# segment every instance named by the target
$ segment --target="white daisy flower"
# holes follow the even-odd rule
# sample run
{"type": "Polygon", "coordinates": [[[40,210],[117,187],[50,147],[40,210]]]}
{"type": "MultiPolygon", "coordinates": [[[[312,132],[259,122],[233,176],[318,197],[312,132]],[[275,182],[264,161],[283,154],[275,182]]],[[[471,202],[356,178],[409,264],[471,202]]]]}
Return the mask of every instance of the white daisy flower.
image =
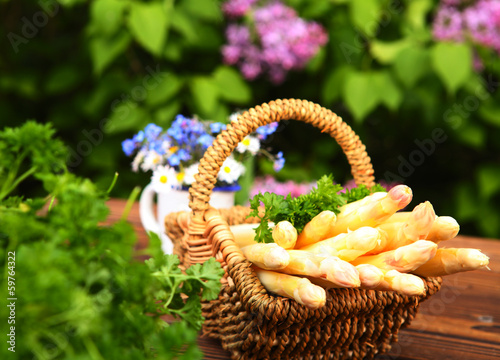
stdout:
{"type": "Polygon", "coordinates": [[[198,167],[199,163],[195,163],[186,168],[184,174],[185,174],[184,179],[184,184],[189,185],[190,185],[195,182],[194,175],[196,175],[198,172],[198,167]]]}
{"type": "Polygon", "coordinates": [[[166,140],[162,140],[161,147],[164,151],[166,153],[168,153],[170,150],[172,146],[170,142],[166,140]]]}
{"type": "Polygon", "coordinates": [[[242,113],[238,112],[234,112],[236,113],[232,113],[229,117],[230,122],[236,122],[238,121],[237,117],[242,113]]]}
{"type": "Polygon", "coordinates": [[[168,166],[163,166],[161,165],[156,168],[153,173],[152,180],[153,187],[157,193],[170,191],[174,188],[177,188],[179,185],[178,177],[178,173],[172,168],[168,166]]]}
{"type": "Polygon", "coordinates": [[[138,172],[139,168],[146,154],[146,151],[144,150],[140,150],[136,155],[133,161],[132,162],[132,171],[137,172],[138,172]]]}
{"type": "Polygon", "coordinates": [[[156,170],[157,168],[161,163],[162,158],[160,154],[159,154],[153,150],[151,150],[146,153],[144,157],[144,161],[141,165],[141,169],[146,172],[146,171],[151,170],[156,170]]]}
{"type": "Polygon", "coordinates": [[[241,163],[237,161],[231,156],[224,161],[218,174],[218,179],[227,183],[231,184],[237,181],[240,176],[245,172],[245,167],[241,163]]]}
{"type": "Polygon", "coordinates": [[[247,151],[251,153],[252,155],[256,155],[260,148],[260,143],[259,139],[253,136],[247,136],[240,142],[239,142],[236,149],[239,153],[243,153],[247,151]]]}

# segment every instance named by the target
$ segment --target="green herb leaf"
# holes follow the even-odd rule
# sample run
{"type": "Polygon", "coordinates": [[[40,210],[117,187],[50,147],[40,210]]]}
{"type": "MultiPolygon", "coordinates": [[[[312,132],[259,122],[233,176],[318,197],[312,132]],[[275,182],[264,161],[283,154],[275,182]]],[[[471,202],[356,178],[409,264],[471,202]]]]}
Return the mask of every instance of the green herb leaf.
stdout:
{"type": "Polygon", "coordinates": [[[255,229],[256,233],[256,241],[268,243],[273,242],[271,230],[268,223],[271,221],[275,221],[280,215],[283,216],[289,213],[289,198],[285,199],[284,196],[267,192],[264,194],[259,193],[250,200],[250,206],[253,211],[248,215],[251,216],[257,217],[261,219],[259,226],[255,229]],[[265,213],[262,217],[259,213],[259,207],[262,201],[265,213]]]}
{"type": "Polygon", "coordinates": [[[345,204],[351,202],[361,199],[374,192],[387,190],[378,184],[371,188],[369,188],[363,185],[344,192],[342,186],[334,183],[332,175],[325,175],[318,181],[317,186],[308,194],[304,194],[293,199],[289,194],[287,197],[266,192],[265,194],[259,193],[250,200],[250,206],[252,210],[248,217],[257,217],[262,220],[255,230],[256,234],[255,241],[268,243],[273,242],[272,232],[269,226],[269,222],[289,221],[297,230],[300,234],[305,225],[321,212],[327,210],[339,213],[339,208],[345,204]],[[260,208],[261,202],[265,208],[260,208]],[[263,210],[264,215],[261,215],[263,210]]]}
{"type": "Polygon", "coordinates": [[[378,184],[375,184],[375,186],[371,188],[369,188],[365,185],[360,185],[351,189],[346,190],[344,197],[346,199],[346,203],[350,203],[361,199],[375,192],[386,192],[386,189],[382,186],[378,184]]]}
{"type": "MultiPolygon", "coordinates": [[[[48,126],[30,122],[17,129],[6,129],[0,132],[0,191],[7,195],[25,177],[26,171],[40,179],[49,196],[25,200],[21,197],[8,197],[0,203],[0,251],[6,267],[7,252],[15,252],[15,278],[31,280],[16,282],[11,297],[22,294],[22,302],[17,304],[22,310],[17,313],[15,327],[26,331],[16,341],[18,358],[47,358],[45,349],[49,349],[61,359],[202,359],[196,342],[197,334],[204,320],[201,311],[201,299],[211,300],[217,297],[221,287],[220,279],[224,272],[215,258],[182,272],[178,256],[162,254],[159,237],[153,235],[150,243],[149,254],[153,257],[145,262],[138,261],[133,250],[137,240],[133,227],[125,221],[103,226],[110,212],[106,204],[108,194],[89,181],[64,171],[64,145],[52,138],[53,130],[48,126]],[[181,320],[170,325],[161,318],[167,313],[181,320]],[[50,211],[38,211],[55,197],[50,211]]],[[[0,317],[7,318],[9,307],[1,307],[0,317]]],[[[8,352],[6,346],[0,354],[8,352]]]]}

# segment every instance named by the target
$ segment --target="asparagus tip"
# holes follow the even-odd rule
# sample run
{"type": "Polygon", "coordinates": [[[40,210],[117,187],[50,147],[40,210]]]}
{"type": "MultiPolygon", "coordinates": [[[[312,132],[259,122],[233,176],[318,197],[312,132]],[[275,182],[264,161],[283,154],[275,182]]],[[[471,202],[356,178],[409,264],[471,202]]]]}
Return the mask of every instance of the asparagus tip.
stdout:
{"type": "Polygon", "coordinates": [[[326,294],[325,290],[321,287],[313,284],[308,281],[300,284],[296,292],[295,297],[298,302],[312,309],[316,309],[321,307],[325,305],[326,301],[326,294]]]}
{"type": "Polygon", "coordinates": [[[269,267],[275,269],[285,268],[289,264],[290,260],[290,256],[286,250],[279,246],[272,249],[265,255],[264,260],[264,264],[269,267]]]}
{"type": "Polygon", "coordinates": [[[407,206],[411,201],[413,196],[411,188],[405,185],[398,185],[394,187],[388,192],[388,196],[394,201],[398,203],[398,208],[402,209],[403,208],[407,206]]]}

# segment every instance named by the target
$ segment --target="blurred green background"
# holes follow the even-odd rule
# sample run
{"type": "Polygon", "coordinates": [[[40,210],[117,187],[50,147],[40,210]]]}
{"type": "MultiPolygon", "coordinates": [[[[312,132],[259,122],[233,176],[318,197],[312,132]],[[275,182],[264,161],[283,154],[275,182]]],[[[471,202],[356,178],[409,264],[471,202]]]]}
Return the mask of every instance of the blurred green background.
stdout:
{"type": "MultiPolygon", "coordinates": [[[[439,215],[453,215],[462,226],[461,234],[500,238],[500,107],[498,90],[500,70],[498,55],[466,43],[458,44],[433,41],[431,26],[439,2],[427,0],[397,1],[375,0],[285,0],[301,17],[319,22],[328,30],[329,42],[303,71],[290,73],[282,85],[276,86],[264,78],[250,82],[245,80],[237,69],[223,64],[220,49],[224,43],[226,23],[219,0],[59,0],[2,0],[0,7],[0,126],[16,126],[29,119],[53,123],[58,135],[69,147],[68,165],[73,172],[90,178],[105,190],[110,183],[116,170],[121,174],[112,196],[126,197],[134,186],[148,184],[149,175],[130,171],[130,160],[121,152],[121,142],[151,122],[167,127],[177,113],[225,122],[233,111],[279,98],[299,98],[316,102],[336,112],[360,135],[373,162],[377,179],[408,184],[414,191],[413,205],[430,200],[439,215]],[[484,70],[474,71],[473,56],[476,51],[483,58],[484,70]]],[[[311,181],[326,173],[333,173],[338,182],[344,182],[352,178],[345,158],[333,140],[310,126],[291,121],[280,127],[270,144],[276,151],[283,151],[287,160],[285,168],[276,175],[280,180],[311,181]]],[[[258,174],[271,173],[270,164],[258,167],[258,174]]]]}

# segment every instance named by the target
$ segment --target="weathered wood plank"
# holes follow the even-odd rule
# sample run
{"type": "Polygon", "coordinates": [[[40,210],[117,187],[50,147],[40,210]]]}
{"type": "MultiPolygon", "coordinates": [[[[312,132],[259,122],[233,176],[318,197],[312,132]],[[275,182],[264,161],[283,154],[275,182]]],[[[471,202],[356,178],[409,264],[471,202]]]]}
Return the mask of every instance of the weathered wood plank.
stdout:
{"type": "MultiPolygon", "coordinates": [[[[459,236],[455,239],[441,243],[439,247],[467,247],[480,249],[490,257],[490,270],[482,270],[457,274],[445,277],[441,291],[422,304],[419,312],[409,328],[401,330],[398,343],[393,344],[393,349],[387,354],[377,356],[377,360],[389,359],[410,360],[481,360],[500,359],[500,240],[459,236]]],[[[204,359],[229,359],[229,353],[223,350],[216,340],[200,337],[198,342],[204,354],[204,359]]],[[[138,204],[135,203],[127,219],[133,226],[138,236],[137,250],[147,246],[147,237],[140,221],[138,204]]],[[[108,203],[111,211],[108,221],[113,222],[120,218],[125,206],[125,200],[112,199],[108,203]]]]}

